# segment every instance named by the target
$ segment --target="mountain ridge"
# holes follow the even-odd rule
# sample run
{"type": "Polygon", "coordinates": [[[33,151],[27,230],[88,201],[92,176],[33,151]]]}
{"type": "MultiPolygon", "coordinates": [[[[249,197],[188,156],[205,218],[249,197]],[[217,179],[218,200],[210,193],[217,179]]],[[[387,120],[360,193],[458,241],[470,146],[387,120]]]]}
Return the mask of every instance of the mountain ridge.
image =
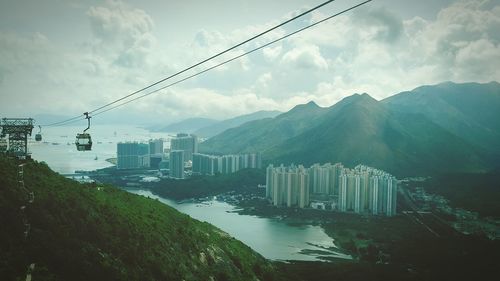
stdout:
{"type": "MultiPolygon", "coordinates": [[[[496,168],[500,162],[493,150],[480,146],[465,134],[457,134],[452,128],[436,121],[432,115],[428,116],[425,111],[398,109],[395,100],[405,100],[406,92],[402,92],[394,97],[379,101],[365,93],[352,95],[327,108],[323,108],[311,103],[297,106],[289,111],[260,123],[246,124],[214,137],[201,145],[199,149],[209,152],[235,153],[248,152],[252,150],[262,152],[265,162],[277,164],[282,163],[308,164],[330,162],[342,162],[350,165],[365,164],[386,170],[399,176],[420,175],[427,175],[444,172],[481,172],[496,168]],[[282,129],[283,124],[289,126],[288,132],[282,129]],[[230,143],[231,139],[237,140],[235,145],[230,143]]],[[[449,105],[453,110],[447,110],[448,119],[471,120],[474,110],[465,110],[468,103],[462,102],[460,107],[449,105]]],[[[463,87],[472,87],[468,84],[456,84],[450,83],[419,87],[417,91],[438,91],[442,89],[452,93],[463,87]]],[[[500,85],[496,83],[471,85],[478,92],[500,92],[500,85]]],[[[484,106],[489,118],[494,115],[496,103],[489,104],[485,101],[478,103],[484,106]]],[[[437,107],[444,102],[423,98],[419,106],[433,104],[437,107]]]]}
{"type": "Polygon", "coordinates": [[[194,118],[190,118],[180,121],[169,124],[169,125],[158,128],[158,126],[150,127],[152,131],[172,133],[192,133],[200,129],[217,123],[219,120],[208,118],[196,117],[194,118]]]}
{"type": "Polygon", "coordinates": [[[397,95],[385,99],[381,101],[393,110],[417,113],[421,113],[427,116],[430,120],[448,130],[456,135],[484,148],[493,148],[496,153],[500,153],[500,84],[496,82],[492,82],[484,84],[476,83],[468,83],[458,84],[450,82],[446,82],[431,86],[421,86],[411,91],[403,92],[397,95]]]}
{"type": "Polygon", "coordinates": [[[287,138],[294,136],[301,132],[313,123],[316,118],[327,109],[318,106],[314,103],[310,103],[303,105],[297,105],[289,111],[278,115],[272,118],[267,118],[248,122],[238,127],[229,129],[220,134],[215,136],[200,144],[199,148],[200,152],[220,153],[222,154],[233,153],[254,152],[261,151],[266,147],[271,146],[276,143],[280,143],[287,138]],[[252,131],[251,135],[245,134],[245,131],[252,131]]]}
{"type": "Polygon", "coordinates": [[[219,134],[228,129],[232,128],[237,127],[247,122],[267,118],[271,118],[281,113],[280,111],[266,111],[262,110],[248,114],[237,116],[236,117],[220,121],[208,126],[203,127],[194,131],[194,134],[201,137],[211,137],[215,135],[219,134]]]}

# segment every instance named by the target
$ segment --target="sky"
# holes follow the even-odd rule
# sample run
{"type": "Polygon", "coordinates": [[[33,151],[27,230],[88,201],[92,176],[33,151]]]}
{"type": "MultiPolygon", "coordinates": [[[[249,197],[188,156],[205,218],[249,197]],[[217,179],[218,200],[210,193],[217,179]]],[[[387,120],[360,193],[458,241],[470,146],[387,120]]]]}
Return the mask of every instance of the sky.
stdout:
{"type": "MultiPolygon", "coordinates": [[[[315,101],[319,106],[330,106],[353,93],[367,93],[378,100],[421,86],[445,82],[500,82],[500,0],[419,0],[374,0],[368,4],[216,69],[95,117],[93,122],[124,120],[141,124],[165,124],[191,117],[204,117],[224,119],[261,110],[288,110],[299,104],[315,101]]],[[[0,0],[0,117],[24,117],[48,114],[72,117],[94,109],[149,85],[215,54],[322,2],[322,0],[184,0],[109,0],[105,1],[47,0],[0,0]]],[[[270,41],[362,1],[338,0],[304,17],[205,65],[169,81],[173,82],[270,41]]]]}

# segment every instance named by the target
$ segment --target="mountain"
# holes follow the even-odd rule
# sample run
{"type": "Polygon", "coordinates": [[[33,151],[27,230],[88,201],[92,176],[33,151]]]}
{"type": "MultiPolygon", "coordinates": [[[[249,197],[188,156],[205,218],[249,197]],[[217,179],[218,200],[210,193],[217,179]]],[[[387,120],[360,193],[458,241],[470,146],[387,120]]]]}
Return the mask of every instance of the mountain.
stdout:
{"type": "Polygon", "coordinates": [[[456,84],[451,82],[447,82],[432,86],[425,86],[419,87],[411,91],[401,93],[381,101],[393,110],[402,112],[419,113],[424,115],[430,120],[456,135],[474,144],[481,146],[486,149],[500,154],[500,84],[496,82],[491,82],[486,84],[472,83],[456,84]]]}
{"type": "Polygon", "coordinates": [[[276,116],[282,112],[276,111],[259,111],[249,114],[235,117],[230,119],[224,120],[208,126],[199,129],[194,132],[197,136],[206,137],[208,138],[216,135],[228,129],[232,128],[237,127],[247,122],[267,118],[272,118],[276,116]]]}
{"type": "Polygon", "coordinates": [[[383,169],[399,176],[430,174],[436,171],[442,172],[453,171],[483,171],[487,169],[486,155],[479,149],[452,134],[430,121],[424,116],[420,114],[408,114],[397,112],[393,112],[385,106],[368,95],[364,94],[353,96],[330,108],[323,118],[321,123],[301,134],[287,140],[281,144],[265,151],[265,155],[275,163],[301,163],[306,165],[329,162],[341,162],[351,167],[360,164],[364,164],[383,169]]]}
{"type": "Polygon", "coordinates": [[[200,144],[199,149],[200,152],[220,153],[231,153],[254,152],[263,151],[271,147],[299,134],[314,125],[315,121],[325,110],[313,102],[310,102],[306,104],[298,105],[289,111],[281,114],[273,118],[267,118],[248,122],[238,127],[229,129],[220,134],[215,136],[200,144]]]}
{"type": "Polygon", "coordinates": [[[230,129],[208,140],[200,145],[200,151],[208,153],[223,153],[262,152],[265,163],[288,164],[292,163],[309,165],[315,163],[342,162],[349,166],[365,164],[386,170],[398,176],[417,175],[427,175],[445,172],[474,172],[491,170],[500,167],[500,137],[500,121],[499,84],[494,82],[486,84],[460,84],[446,83],[433,86],[424,86],[409,92],[404,92],[382,101],[377,101],[366,94],[356,94],[346,98],[328,108],[322,108],[313,103],[297,106],[290,111],[272,118],[246,123],[241,126],[230,129]]]}
{"type": "Polygon", "coordinates": [[[24,166],[24,185],[34,192],[34,202],[28,205],[26,194],[18,185],[18,162],[0,155],[0,256],[0,280],[25,280],[28,264],[35,263],[33,280],[272,280],[278,278],[273,266],[261,256],[226,233],[207,223],[197,221],[158,201],[131,194],[110,186],[98,186],[94,184],[80,184],[54,173],[44,164],[30,162],[24,166]],[[32,226],[26,239],[22,233],[26,230],[24,220],[32,226]],[[19,208],[26,204],[24,212],[19,208]]]}
{"type": "Polygon", "coordinates": [[[157,128],[149,128],[155,131],[161,132],[176,133],[192,133],[201,128],[205,127],[210,126],[219,122],[218,120],[207,118],[189,118],[178,122],[172,123],[164,127],[157,128]]]}

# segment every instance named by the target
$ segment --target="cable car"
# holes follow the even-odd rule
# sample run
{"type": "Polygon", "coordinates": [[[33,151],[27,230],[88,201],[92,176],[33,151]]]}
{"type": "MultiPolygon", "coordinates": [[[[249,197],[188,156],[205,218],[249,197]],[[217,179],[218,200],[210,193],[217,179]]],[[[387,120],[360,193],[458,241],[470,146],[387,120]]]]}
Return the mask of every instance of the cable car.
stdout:
{"type": "Polygon", "coordinates": [[[85,115],[87,120],[88,120],[88,127],[82,132],[84,133],[79,133],[76,135],[76,139],[75,144],[78,151],[90,151],[92,146],[92,142],[91,135],[85,132],[90,128],[90,118],[92,118],[88,116],[88,111],[83,114],[85,115]]]}
{"type": "Polygon", "coordinates": [[[76,139],[75,143],[78,151],[90,151],[92,146],[92,142],[91,135],[87,133],[78,133],[76,137],[76,139]]]}
{"type": "Polygon", "coordinates": [[[39,124],[38,128],[39,126],[39,131],[35,136],[35,140],[38,142],[42,140],[41,130],[41,126],[39,124]]]}

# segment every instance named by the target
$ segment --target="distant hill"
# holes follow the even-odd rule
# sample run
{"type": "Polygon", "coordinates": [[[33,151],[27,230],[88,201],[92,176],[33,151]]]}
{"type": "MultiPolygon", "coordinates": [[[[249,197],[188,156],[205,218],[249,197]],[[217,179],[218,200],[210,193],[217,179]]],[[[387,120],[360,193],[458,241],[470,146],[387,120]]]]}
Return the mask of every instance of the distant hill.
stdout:
{"type": "Polygon", "coordinates": [[[312,103],[298,106],[291,110],[276,117],[247,123],[235,128],[230,129],[210,139],[200,145],[200,150],[205,152],[234,153],[261,151],[266,162],[278,164],[283,163],[309,164],[331,162],[342,162],[350,166],[362,163],[386,170],[399,176],[412,175],[426,175],[444,172],[471,172],[486,171],[499,166],[499,153],[495,146],[496,136],[500,131],[497,125],[500,120],[497,116],[500,111],[497,101],[499,93],[498,83],[480,84],[460,84],[447,83],[434,86],[427,86],[415,89],[419,96],[425,96],[421,93],[445,93],[437,105],[427,109],[418,110],[419,105],[411,102],[414,97],[406,91],[380,103],[366,94],[350,96],[328,108],[322,108],[312,103]],[[468,100],[466,94],[462,94],[460,102],[453,95],[457,93],[471,93],[478,95],[478,101],[468,100]],[[474,137],[474,133],[467,131],[469,127],[488,137],[486,141],[474,137]],[[453,109],[439,111],[439,105],[445,102],[453,109]],[[452,124],[474,124],[460,129],[454,130],[452,124]],[[435,112],[431,116],[427,111],[435,112]],[[486,124],[492,118],[490,124],[486,124]]]}
{"type": "Polygon", "coordinates": [[[203,137],[211,137],[223,132],[224,131],[231,128],[237,127],[247,122],[267,118],[271,118],[276,116],[282,112],[279,111],[260,111],[249,114],[238,116],[230,119],[224,120],[208,126],[199,129],[194,132],[197,135],[203,137]]]}
{"type": "Polygon", "coordinates": [[[267,118],[248,122],[238,127],[229,129],[220,134],[215,136],[199,145],[199,150],[203,152],[230,153],[253,152],[263,151],[269,148],[301,133],[313,126],[316,120],[325,110],[313,102],[302,105],[299,105],[287,112],[279,115],[273,118],[267,118]]]}
{"type": "Polygon", "coordinates": [[[178,122],[172,123],[166,126],[162,127],[155,126],[148,128],[153,131],[173,133],[192,133],[201,128],[205,127],[210,126],[219,122],[218,120],[207,118],[190,118],[178,122]]]}
{"type": "Polygon", "coordinates": [[[25,213],[31,226],[28,238],[24,238],[24,227],[20,207],[26,204],[26,196],[17,186],[17,162],[0,156],[0,260],[0,280],[24,280],[29,263],[36,263],[32,280],[275,280],[276,274],[272,265],[248,247],[210,224],[197,221],[157,201],[128,193],[111,186],[100,187],[90,184],[80,184],[52,172],[46,165],[33,162],[26,165],[24,171],[25,184],[35,193],[35,201],[27,206],[25,213]]]}

